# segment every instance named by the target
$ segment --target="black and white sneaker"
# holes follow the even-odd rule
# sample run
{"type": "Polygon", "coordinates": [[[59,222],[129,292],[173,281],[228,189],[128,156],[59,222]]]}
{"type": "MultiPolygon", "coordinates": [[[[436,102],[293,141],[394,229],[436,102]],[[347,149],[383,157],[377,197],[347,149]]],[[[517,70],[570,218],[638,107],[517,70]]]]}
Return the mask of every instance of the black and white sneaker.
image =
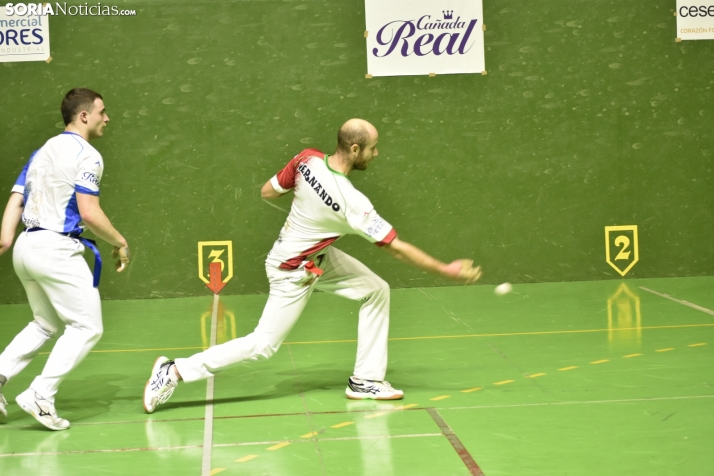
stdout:
{"type": "Polygon", "coordinates": [[[56,412],[53,402],[46,399],[31,389],[27,389],[16,397],[16,401],[23,410],[31,415],[39,422],[48,428],[55,431],[68,429],[71,423],[65,419],[59,417],[56,412]]]}
{"type": "Polygon", "coordinates": [[[355,377],[348,378],[348,385],[345,391],[348,398],[358,400],[370,399],[379,400],[395,400],[402,399],[404,395],[403,391],[394,389],[387,381],[376,381],[360,379],[355,377]]]}
{"type": "Polygon", "coordinates": [[[159,404],[163,404],[170,398],[178,384],[178,377],[174,368],[175,364],[174,361],[162,356],[155,361],[150,378],[146,383],[143,400],[143,403],[146,413],[152,413],[159,404]]]}

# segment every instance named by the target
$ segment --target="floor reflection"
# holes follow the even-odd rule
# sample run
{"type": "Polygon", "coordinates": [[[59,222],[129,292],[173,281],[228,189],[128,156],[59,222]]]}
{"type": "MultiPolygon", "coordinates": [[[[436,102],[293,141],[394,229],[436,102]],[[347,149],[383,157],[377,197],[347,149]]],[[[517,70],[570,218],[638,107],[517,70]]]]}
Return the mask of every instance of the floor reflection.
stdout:
{"type": "Polygon", "coordinates": [[[397,407],[393,404],[370,400],[364,401],[351,401],[346,404],[347,411],[354,412],[365,412],[356,414],[354,419],[360,444],[363,471],[363,475],[382,474],[394,474],[390,432],[388,423],[389,413],[385,414],[381,412],[391,412],[397,407]]]}
{"type": "Polygon", "coordinates": [[[621,351],[639,350],[641,346],[641,337],[642,321],[640,301],[639,296],[630,289],[625,283],[621,283],[617,290],[607,299],[608,321],[608,339],[611,349],[621,351]]]}
{"type": "MultiPolygon", "coordinates": [[[[216,335],[216,344],[221,344],[233,339],[237,339],[236,320],[234,313],[230,310],[225,308],[223,302],[219,300],[217,310],[216,335]]],[[[200,320],[202,343],[204,350],[210,347],[211,327],[212,305],[209,309],[201,315],[200,320]]]]}

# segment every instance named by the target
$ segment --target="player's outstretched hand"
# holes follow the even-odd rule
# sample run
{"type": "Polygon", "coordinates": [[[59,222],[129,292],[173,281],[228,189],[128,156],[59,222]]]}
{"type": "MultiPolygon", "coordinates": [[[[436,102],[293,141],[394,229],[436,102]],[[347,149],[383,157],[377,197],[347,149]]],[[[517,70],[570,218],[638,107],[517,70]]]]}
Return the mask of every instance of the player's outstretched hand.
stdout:
{"type": "Polygon", "coordinates": [[[112,258],[120,258],[116,263],[116,268],[117,272],[122,272],[126,267],[130,260],[130,254],[128,246],[120,247],[115,246],[112,253],[112,258]]]}
{"type": "Polygon", "coordinates": [[[449,264],[447,268],[447,275],[453,279],[464,281],[467,285],[475,282],[481,277],[482,273],[480,266],[473,267],[473,260],[465,259],[459,259],[461,260],[456,260],[449,264]]]}

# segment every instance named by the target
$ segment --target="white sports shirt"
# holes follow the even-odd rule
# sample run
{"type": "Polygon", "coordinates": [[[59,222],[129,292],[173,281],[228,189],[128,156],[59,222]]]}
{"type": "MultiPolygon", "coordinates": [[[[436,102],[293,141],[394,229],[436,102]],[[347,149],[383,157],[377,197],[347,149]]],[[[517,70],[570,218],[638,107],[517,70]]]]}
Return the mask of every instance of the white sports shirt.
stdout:
{"type": "Polygon", "coordinates": [[[330,168],[327,161],[327,155],[315,149],[306,149],[296,156],[277,174],[271,179],[271,183],[276,192],[285,193],[294,188],[294,197],[289,214],[279,236],[266,260],[268,264],[285,269],[296,269],[302,264],[324,253],[325,249],[340,237],[347,234],[356,234],[379,246],[389,243],[398,235],[392,226],[380,217],[367,197],[355,189],[347,176],[330,168]]]}
{"type": "Polygon", "coordinates": [[[99,195],[99,187],[103,171],[103,160],[98,151],[79,135],[71,132],[63,132],[49,140],[32,155],[20,174],[12,191],[23,194],[25,204],[22,218],[27,228],[39,227],[61,233],[81,233],[82,229],[79,225],[82,219],[79,212],[75,193],[99,195]]]}

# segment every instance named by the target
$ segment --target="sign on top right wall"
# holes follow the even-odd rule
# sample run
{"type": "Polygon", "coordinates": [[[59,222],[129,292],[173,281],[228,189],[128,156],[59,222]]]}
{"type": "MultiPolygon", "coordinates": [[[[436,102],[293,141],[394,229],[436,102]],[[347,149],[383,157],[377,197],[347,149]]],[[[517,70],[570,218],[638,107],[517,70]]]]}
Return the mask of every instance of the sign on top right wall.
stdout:
{"type": "Polygon", "coordinates": [[[691,40],[714,39],[714,0],[676,0],[677,5],[675,14],[677,18],[677,36],[676,41],[691,40]]]}

